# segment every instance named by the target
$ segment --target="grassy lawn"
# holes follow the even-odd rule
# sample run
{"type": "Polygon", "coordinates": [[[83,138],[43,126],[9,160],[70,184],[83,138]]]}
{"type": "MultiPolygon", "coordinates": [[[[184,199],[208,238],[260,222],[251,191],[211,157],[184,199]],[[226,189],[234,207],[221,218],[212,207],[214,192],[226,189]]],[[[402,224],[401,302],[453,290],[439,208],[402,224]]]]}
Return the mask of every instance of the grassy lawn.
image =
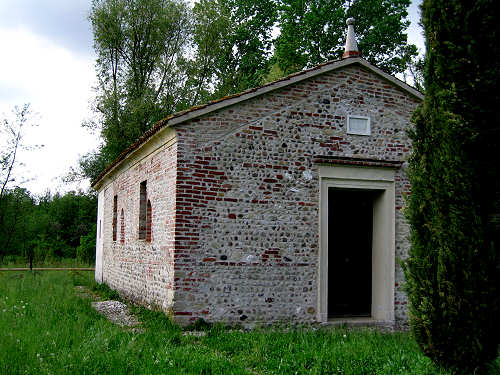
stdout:
{"type": "Polygon", "coordinates": [[[216,326],[209,329],[205,337],[185,336],[180,328],[171,324],[163,314],[136,307],[132,308],[141,321],[143,329],[136,331],[116,326],[94,311],[89,299],[79,297],[74,285],[86,285],[92,287],[93,272],[0,272],[0,374],[265,374],[451,374],[434,367],[430,361],[420,354],[414,341],[406,333],[384,334],[377,332],[340,329],[319,330],[293,329],[263,329],[246,332],[235,330],[230,331],[216,326]]]}

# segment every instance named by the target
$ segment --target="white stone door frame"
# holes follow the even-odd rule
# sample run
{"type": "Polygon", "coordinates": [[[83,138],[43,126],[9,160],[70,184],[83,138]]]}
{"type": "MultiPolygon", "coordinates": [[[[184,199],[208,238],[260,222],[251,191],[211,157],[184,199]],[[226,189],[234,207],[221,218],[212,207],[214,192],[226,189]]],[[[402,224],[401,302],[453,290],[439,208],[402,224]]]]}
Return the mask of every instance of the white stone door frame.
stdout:
{"type": "Polygon", "coordinates": [[[379,192],[374,200],[373,211],[372,267],[372,301],[371,320],[383,322],[394,322],[395,245],[395,186],[394,182],[395,170],[387,168],[319,165],[320,197],[320,211],[319,218],[320,241],[318,287],[318,322],[328,322],[328,188],[370,190],[379,192]]]}

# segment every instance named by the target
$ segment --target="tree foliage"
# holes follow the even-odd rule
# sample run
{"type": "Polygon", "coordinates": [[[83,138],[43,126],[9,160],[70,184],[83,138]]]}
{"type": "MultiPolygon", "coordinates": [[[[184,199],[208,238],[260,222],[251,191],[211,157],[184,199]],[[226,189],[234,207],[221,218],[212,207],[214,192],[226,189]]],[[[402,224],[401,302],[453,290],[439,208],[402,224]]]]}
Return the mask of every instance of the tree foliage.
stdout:
{"type": "Polygon", "coordinates": [[[86,235],[80,237],[80,243],[76,250],[76,257],[81,261],[90,265],[95,261],[96,244],[96,224],[94,224],[86,235]]]}
{"type": "Polygon", "coordinates": [[[179,102],[183,95],[185,74],[179,66],[179,62],[183,55],[188,39],[190,27],[189,9],[184,2],[176,0],[93,0],[90,19],[94,36],[94,47],[97,56],[96,65],[96,73],[98,81],[97,94],[94,105],[99,116],[97,122],[90,122],[86,125],[100,130],[104,145],[95,156],[89,154],[85,161],[92,161],[98,167],[111,161],[148,129],[157,121],[176,110],[179,102]]]}
{"type": "Polygon", "coordinates": [[[406,266],[406,273],[412,331],[424,352],[437,363],[467,373],[472,373],[497,357],[500,338],[500,303],[499,299],[500,271],[500,172],[495,156],[498,150],[500,137],[500,104],[499,32],[495,15],[495,2],[490,0],[465,1],[461,0],[425,0],[422,8],[427,47],[425,75],[426,99],[414,116],[415,128],[413,132],[414,152],[410,162],[410,175],[412,190],[408,213],[411,228],[411,251],[406,266]]]}
{"type": "Polygon", "coordinates": [[[232,31],[220,68],[225,67],[218,78],[220,82],[215,91],[215,96],[220,97],[242,91],[246,89],[259,86],[262,82],[263,75],[267,73],[272,46],[272,30],[277,20],[277,9],[274,0],[263,0],[259,1],[245,0],[223,0],[231,15],[232,31]]]}
{"type": "Polygon", "coordinates": [[[191,9],[183,0],[93,0],[90,18],[94,35],[94,47],[97,55],[96,70],[98,81],[95,109],[99,116],[96,121],[87,122],[86,126],[100,131],[104,143],[101,148],[83,157],[80,162],[80,174],[94,179],[113,160],[157,121],[175,111],[252,88],[292,72],[341,56],[345,40],[345,18],[352,16],[356,18],[359,43],[364,56],[390,73],[403,72],[416,54],[416,47],[407,43],[405,30],[408,25],[406,10],[411,0],[197,0],[191,9]]]}
{"type": "Polygon", "coordinates": [[[345,38],[345,20],[353,16],[356,20],[356,33],[358,40],[358,45],[364,58],[390,73],[401,73],[406,69],[411,60],[417,53],[416,46],[408,44],[405,31],[409,25],[407,9],[411,0],[281,0],[279,25],[280,33],[276,41],[276,59],[279,66],[285,73],[290,73],[306,67],[310,67],[328,60],[340,58],[344,52],[345,38]]]}
{"type": "Polygon", "coordinates": [[[228,49],[230,48],[229,37],[232,33],[231,13],[229,8],[224,5],[223,0],[201,0],[193,5],[193,24],[191,45],[194,51],[193,57],[188,61],[186,61],[186,67],[188,78],[187,85],[189,88],[185,93],[191,93],[187,99],[187,106],[210,100],[213,95],[214,89],[218,84],[218,77],[223,75],[225,70],[224,61],[228,49]]]}
{"type": "Polygon", "coordinates": [[[189,66],[193,68],[188,75],[196,88],[193,92],[198,93],[203,88],[204,95],[196,95],[190,103],[193,104],[235,93],[258,86],[262,83],[262,77],[268,73],[272,46],[272,31],[277,19],[277,8],[274,0],[251,1],[247,0],[201,0],[193,5],[193,21],[192,44],[195,54],[189,66]]]}
{"type": "Polygon", "coordinates": [[[25,189],[20,188],[6,189],[1,201],[1,210],[0,214],[2,223],[0,226],[0,256],[16,253],[16,255],[24,256],[28,248],[30,239],[34,237],[33,229],[38,223],[31,221],[31,214],[34,203],[33,199],[25,189]]]}
{"type": "Polygon", "coordinates": [[[69,192],[63,195],[59,194],[53,195],[49,193],[41,197],[33,197],[26,189],[20,188],[6,190],[2,212],[4,222],[0,229],[0,264],[3,257],[34,257],[35,262],[41,262],[61,258],[75,258],[77,254],[77,248],[83,244],[87,246],[86,253],[82,252],[82,259],[90,261],[88,249],[92,238],[94,238],[93,246],[95,250],[95,230],[97,199],[94,193],[69,192]]]}
{"type": "Polygon", "coordinates": [[[425,72],[425,55],[423,56],[417,56],[413,58],[409,63],[407,69],[403,74],[405,79],[406,82],[409,77],[413,83],[413,85],[416,89],[422,93],[425,93],[424,70],[425,72]]]}

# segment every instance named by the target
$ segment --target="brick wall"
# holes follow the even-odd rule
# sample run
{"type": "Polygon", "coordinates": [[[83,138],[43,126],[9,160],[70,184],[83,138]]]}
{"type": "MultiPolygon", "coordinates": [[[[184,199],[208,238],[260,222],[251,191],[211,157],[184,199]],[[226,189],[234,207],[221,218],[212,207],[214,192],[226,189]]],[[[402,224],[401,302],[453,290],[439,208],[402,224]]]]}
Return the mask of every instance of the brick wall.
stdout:
{"type": "Polygon", "coordinates": [[[164,146],[159,150],[141,160],[129,169],[119,174],[104,187],[104,217],[103,280],[125,297],[140,303],[161,308],[166,311],[171,307],[173,295],[173,256],[174,252],[176,156],[176,143],[168,147],[164,146]],[[146,180],[147,198],[151,203],[151,242],[146,235],[143,239],[139,239],[140,184],[146,180]],[[112,235],[113,199],[117,195],[117,208],[120,215],[120,227],[117,240],[113,241],[112,235]],[[121,215],[123,209],[123,230],[121,215]]]}
{"type": "MultiPolygon", "coordinates": [[[[293,320],[305,322],[316,320],[317,299],[319,196],[318,165],[313,161],[319,157],[342,156],[405,162],[412,147],[406,133],[411,114],[418,100],[361,67],[352,65],[249,100],[176,126],[178,137],[178,155],[176,207],[175,295],[174,308],[177,321],[184,322],[201,317],[210,320],[242,322],[293,320]],[[371,118],[371,137],[346,134],[346,118],[348,114],[367,116],[371,118]]],[[[396,173],[396,258],[404,258],[408,248],[407,236],[408,228],[400,211],[404,204],[403,195],[409,188],[403,169],[396,173]]],[[[405,298],[399,286],[402,280],[401,271],[397,265],[396,276],[395,314],[397,319],[405,319],[405,298]]]]}

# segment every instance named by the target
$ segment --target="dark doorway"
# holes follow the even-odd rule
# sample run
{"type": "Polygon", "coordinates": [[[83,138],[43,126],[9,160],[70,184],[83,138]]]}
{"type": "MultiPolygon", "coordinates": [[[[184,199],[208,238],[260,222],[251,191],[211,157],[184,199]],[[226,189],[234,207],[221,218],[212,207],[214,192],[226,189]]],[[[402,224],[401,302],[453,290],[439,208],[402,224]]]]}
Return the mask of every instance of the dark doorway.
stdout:
{"type": "Polygon", "coordinates": [[[343,317],[362,317],[371,315],[372,277],[372,244],[374,191],[361,190],[343,190],[330,187],[328,191],[328,318],[343,317]]]}

